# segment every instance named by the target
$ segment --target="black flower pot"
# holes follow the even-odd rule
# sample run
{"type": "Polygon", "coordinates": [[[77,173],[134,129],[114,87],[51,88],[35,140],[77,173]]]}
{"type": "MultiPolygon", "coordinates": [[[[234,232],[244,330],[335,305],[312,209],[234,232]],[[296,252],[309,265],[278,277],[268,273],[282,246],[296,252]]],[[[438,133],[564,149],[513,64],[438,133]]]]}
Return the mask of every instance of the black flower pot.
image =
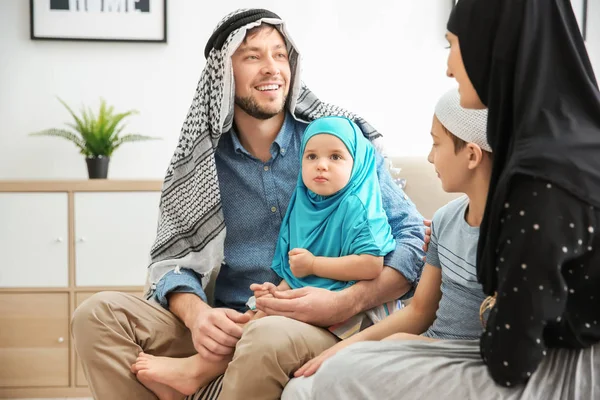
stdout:
{"type": "Polygon", "coordinates": [[[87,157],[86,162],[88,170],[89,179],[106,179],[107,177],[110,158],[108,157],[99,156],[97,157],[87,157]]]}

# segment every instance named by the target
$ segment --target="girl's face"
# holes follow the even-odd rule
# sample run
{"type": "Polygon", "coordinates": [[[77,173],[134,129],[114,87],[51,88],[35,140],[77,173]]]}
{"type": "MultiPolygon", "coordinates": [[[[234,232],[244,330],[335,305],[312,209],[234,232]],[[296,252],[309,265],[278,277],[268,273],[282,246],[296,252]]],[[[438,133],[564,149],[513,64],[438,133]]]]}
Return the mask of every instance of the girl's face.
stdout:
{"type": "Polygon", "coordinates": [[[302,179],[307,188],[319,195],[324,196],[331,196],[344,188],[350,180],[353,164],[353,159],[344,143],[338,138],[329,134],[317,134],[309,139],[306,145],[302,160],[302,179]]]}
{"type": "Polygon", "coordinates": [[[466,71],[462,57],[458,37],[451,32],[447,32],[446,37],[449,43],[450,49],[447,64],[447,76],[452,77],[457,81],[459,88],[460,100],[460,104],[463,108],[470,109],[485,109],[486,107],[480,99],[466,71]]]}

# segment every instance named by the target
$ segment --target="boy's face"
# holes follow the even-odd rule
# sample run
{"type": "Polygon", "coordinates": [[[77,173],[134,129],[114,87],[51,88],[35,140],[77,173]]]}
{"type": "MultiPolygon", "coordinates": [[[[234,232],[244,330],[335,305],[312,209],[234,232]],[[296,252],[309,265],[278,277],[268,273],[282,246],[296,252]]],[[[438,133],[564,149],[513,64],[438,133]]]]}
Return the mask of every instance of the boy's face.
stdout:
{"type": "Polygon", "coordinates": [[[438,119],[434,115],[431,133],[433,141],[432,148],[428,156],[428,161],[434,165],[437,174],[441,181],[444,191],[449,192],[466,192],[469,180],[470,173],[469,166],[469,157],[465,154],[466,148],[462,149],[456,153],[453,141],[444,128],[438,119]]]}
{"type": "Polygon", "coordinates": [[[317,134],[308,140],[302,159],[302,179],[307,188],[317,194],[324,196],[330,196],[336,193],[345,187],[349,181],[351,176],[353,164],[353,159],[344,143],[338,138],[332,135],[326,134],[317,134]]]}
{"type": "Polygon", "coordinates": [[[236,109],[240,109],[256,119],[269,119],[282,112],[284,108],[289,90],[289,85],[291,73],[286,44],[282,36],[276,28],[266,27],[253,34],[249,35],[232,56],[232,62],[235,84],[235,99],[236,109]]]}

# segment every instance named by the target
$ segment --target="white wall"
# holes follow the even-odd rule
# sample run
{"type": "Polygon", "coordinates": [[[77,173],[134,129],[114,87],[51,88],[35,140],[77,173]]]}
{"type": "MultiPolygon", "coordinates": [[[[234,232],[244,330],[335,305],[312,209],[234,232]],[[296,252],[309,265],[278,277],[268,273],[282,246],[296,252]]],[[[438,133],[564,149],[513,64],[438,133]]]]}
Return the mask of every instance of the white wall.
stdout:
{"type": "MultiPolygon", "coordinates": [[[[70,118],[54,96],[59,96],[73,106],[84,104],[97,107],[100,95],[119,110],[134,108],[141,112],[130,120],[131,132],[163,137],[163,141],[126,144],[113,155],[109,174],[110,178],[162,178],[174,148],[204,63],[203,48],[215,25],[226,13],[241,7],[261,7],[272,9],[286,20],[292,36],[304,56],[303,79],[322,100],[343,106],[361,114],[386,135],[390,154],[395,155],[426,155],[430,145],[429,132],[433,107],[439,95],[455,84],[445,76],[446,49],[443,37],[450,2],[446,0],[380,0],[376,2],[341,0],[268,1],[226,0],[211,2],[192,0],[168,0],[168,44],[33,41],[29,39],[29,2],[25,0],[0,0],[0,179],[54,179],[87,177],[84,161],[73,145],[61,139],[28,137],[27,133],[51,127],[59,127],[70,118]]],[[[600,38],[600,6],[597,0],[591,0],[589,35],[591,39],[600,38]]],[[[600,52],[591,52],[596,66],[600,64],[600,52]]],[[[600,45],[600,40],[590,40],[596,50],[600,45]]]]}

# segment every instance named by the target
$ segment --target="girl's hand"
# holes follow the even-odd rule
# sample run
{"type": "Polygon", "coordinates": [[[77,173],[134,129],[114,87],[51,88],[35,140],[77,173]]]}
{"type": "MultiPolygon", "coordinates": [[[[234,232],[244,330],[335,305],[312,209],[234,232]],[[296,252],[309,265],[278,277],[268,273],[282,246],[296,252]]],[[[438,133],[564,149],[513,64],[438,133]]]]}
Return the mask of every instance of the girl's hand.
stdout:
{"type": "Polygon", "coordinates": [[[316,257],[308,250],[299,248],[291,249],[288,254],[289,258],[289,262],[292,274],[299,278],[314,274],[313,268],[315,261],[316,257]]]}
{"type": "Polygon", "coordinates": [[[278,290],[276,286],[272,283],[268,282],[266,282],[262,284],[253,284],[249,287],[254,293],[255,298],[258,298],[272,293],[272,291],[276,291],[278,290]]]}

